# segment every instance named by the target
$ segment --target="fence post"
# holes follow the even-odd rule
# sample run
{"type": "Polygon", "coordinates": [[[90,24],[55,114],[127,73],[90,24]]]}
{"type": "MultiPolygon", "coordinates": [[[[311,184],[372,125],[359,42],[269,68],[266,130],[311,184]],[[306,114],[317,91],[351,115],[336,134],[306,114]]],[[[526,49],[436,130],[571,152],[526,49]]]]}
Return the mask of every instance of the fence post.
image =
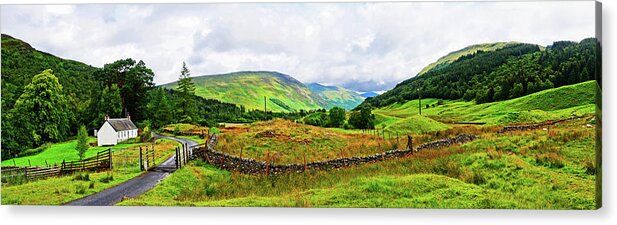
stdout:
{"type": "Polygon", "coordinates": [[[265,173],[266,171],[266,176],[270,175],[269,174],[269,150],[267,151],[266,160],[266,169],[265,173]]]}
{"type": "Polygon", "coordinates": [[[113,164],[112,149],[110,148],[108,148],[109,158],[109,169],[112,170],[113,168],[113,164]]]}
{"type": "Polygon", "coordinates": [[[139,147],[139,161],[140,171],[143,171],[143,167],[142,154],[143,156],[142,151],[142,147],[139,147]]]}
{"type": "Polygon", "coordinates": [[[151,164],[153,168],[155,164],[155,154],[154,147],[153,145],[151,150],[152,156],[152,162],[151,164]]]}
{"type": "Polygon", "coordinates": [[[65,160],[63,160],[61,170],[65,170],[65,166],[66,166],[65,160]]]}
{"type": "Polygon", "coordinates": [[[27,167],[24,167],[24,174],[26,181],[28,178],[27,171],[27,167]]]}
{"type": "Polygon", "coordinates": [[[176,151],[175,160],[175,164],[177,170],[178,168],[178,149],[176,146],[175,151],[176,151]]]}

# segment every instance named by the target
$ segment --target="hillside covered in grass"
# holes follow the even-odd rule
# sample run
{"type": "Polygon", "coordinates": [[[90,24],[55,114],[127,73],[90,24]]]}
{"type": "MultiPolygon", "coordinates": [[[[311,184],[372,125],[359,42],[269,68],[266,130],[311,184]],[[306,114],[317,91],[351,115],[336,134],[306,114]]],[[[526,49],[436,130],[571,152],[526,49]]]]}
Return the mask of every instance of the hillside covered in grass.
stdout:
{"type": "MultiPolygon", "coordinates": [[[[477,104],[473,102],[458,100],[422,99],[422,115],[443,122],[484,122],[490,125],[496,125],[537,122],[568,117],[586,115],[595,113],[595,97],[597,85],[597,81],[588,81],[582,83],[546,90],[518,98],[497,102],[477,104]]],[[[415,121],[408,118],[417,117],[418,111],[418,101],[414,100],[402,104],[396,103],[374,110],[378,119],[378,126],[383,123],[387,127],[402,120],[415,121]]]]}
{"type": "MultiPolygon", "coordinates": [[[[204,98],[213,99],[244,106],[248,109],[264,109],[264,97],[267,97],[267,111],[285,112],[324,108],[325,102],[317,97],[311,90],[291,76],[275,72],[256,71],[254,72],[240,72],[227,74],[200,76],[192,78],[196,88],[195,94],[204,98]]],[[[177,88],[177,82],[161,85],[167,88],[177,88]]]]}
{"type": "Polygon", "coordinates": [[[354,108],[361,103],[366,98],[351,90],[340,87],[334,86],[329,86],[323,85],[316,83],[312,83],[307,85],[307,87],[325,101],[326,105],[325,109],[329,109],[333,107],[340,107],[345,109],[350,110],[354,108]]]}

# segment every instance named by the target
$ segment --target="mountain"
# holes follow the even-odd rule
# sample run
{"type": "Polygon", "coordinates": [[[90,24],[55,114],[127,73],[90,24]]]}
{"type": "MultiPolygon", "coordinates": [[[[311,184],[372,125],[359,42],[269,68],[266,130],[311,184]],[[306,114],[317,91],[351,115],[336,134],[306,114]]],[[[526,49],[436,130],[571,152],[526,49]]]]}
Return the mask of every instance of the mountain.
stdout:
{"type": "Polygon", "coordinates": [[[378,96],[379,94],[375,92],[367,92],[360,94],[360,95],[365,98],[378,96]]]}
{"type": "MultiPolygon", "coordinates": [[[[216,75],[209,75],[194,77],[192,79],[195,84],[196,90],[196,95],[210,99],[215,99],[225,102],[241,105],[249,109],[264,109],[264,96],[267,100],[267,111],[285,112],[313,109],[317,109],[325,107],[327,103],[313,92],[305,85],[292,77],[278,72],[258,71],[247,71],[216,75]]],[[[175,89],[177,86],[177,82],[160,85],[166,88],[175,89]]]]}
{"type": "Polygon", "coordinates": [[[421,75],[433,69],[439,69],[444,67],[450,64],[455,61],[461,57],[468,55],[474,54],[479,51],[489,52],[497,50],[517,43],[518,42],[497,42],[493,43],[488,43],[478,44],[472,45],[456,51],[450,53],[440,58],[436,61],[423,68],[417,75],[421,75]]]}
{"type": "Polygon", "coordinates": [[[421,75],[416,76],[397,84],[395,88],[375,97],[366,99],[359,107],[369,106],[376,107],[381,107],[396,103],[403,103],[416,98],[420,95],[425,98],[474,100],[478,103],[500,101],[519,97],[540,91],[595,79],[597,63],[596,57],[599,50],[599,44],[595,38],[588,38],[579,42],[567,41],[558,41],[546,47],[531,44],[517,43],[512,43],[491,51],[479,50],[472,54],[461,56],[449,63],[429,69],[421,75]]]}
{"type": "Polygon", "coordinates": [[[306,85],[311,91],[318,95],[321,99],[325,100],[326,104],[327,104],[325,108],[329,109],[336,106],[350,110],[357,106],[366,98],[362,96],[354,91],[340,87],[334,86],[327,86],[316,83],[311,83],[306,85]]]}
{"type": "Polygon", "coordinates": [[[1,53],[2,59],[1,63],[2,97],[2,111],[8,111],[22,92],[23,87],[30,83],[31,79],[36,75],[47,69],[52,69],[59,82],[63,87],[65,94],[74,96],[81,101],[88,99],[96,86],[96,82],[93,75],[96,68],[77,61],[61,58],[35,49],[29,44],[6,34],[1,34],[1,53]]]}

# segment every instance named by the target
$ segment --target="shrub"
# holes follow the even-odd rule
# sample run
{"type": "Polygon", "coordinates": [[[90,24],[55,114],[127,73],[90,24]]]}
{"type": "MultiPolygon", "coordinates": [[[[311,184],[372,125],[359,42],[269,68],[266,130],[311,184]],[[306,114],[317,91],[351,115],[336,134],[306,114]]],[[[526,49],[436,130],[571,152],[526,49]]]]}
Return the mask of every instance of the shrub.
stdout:
{"type": "Polygon", "coordinates": [[[78,175],[77,173],[73,179],[73,181],[77,180],[84,181],[90,181],[89,173],[78,173],[78,175]]]}
{"type": "Polygon", "coordinates": [[[109,173],[107,173],[107,175],[105,177],[101,178],[100,182],[105,183],[110,183],[108,182],[113,181],[114,177],[113,179],[113,174],[109,173]]]}
{"type": "Polygon", "coordinates": [[[78,194],[84,194],[86,190],[86,187],[85,186],[81,184],[77,184],[76,186],[76,190],[75,193],[78,194]]]}
{"type": "Polygon", "coordinates": [[[565,166],[564,160],[563,157],[562,157],[557,154],[553,152],[549,152],[547,153],[537,154],[535,158],[538,165],[541,165],[556,168],[561,168],[565,166]]]}
{"type": "Polygon", "coordinates": [[[596,166],[595,159],[592,157],[587,157],[583,162],[583,166],[585,169],[587,174],[594,175],[595,175],[597,171],[596,170],[596,166]]]}
{"type": "Polygon", "coordinates": [[[93,189],[95,185],[95,181],[90,181],[88,188],[91,189],[93,189]]]}

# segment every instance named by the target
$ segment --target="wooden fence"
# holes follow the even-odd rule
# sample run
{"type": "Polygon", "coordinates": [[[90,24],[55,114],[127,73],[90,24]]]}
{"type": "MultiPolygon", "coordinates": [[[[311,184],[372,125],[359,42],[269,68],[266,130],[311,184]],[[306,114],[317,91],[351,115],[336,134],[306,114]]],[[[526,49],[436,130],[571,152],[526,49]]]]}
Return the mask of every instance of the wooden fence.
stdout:
{"type": "Polygon", "coordinates": [[[97,171],[109,169],[112,169],[112,159],[111,148],[103,151],[97,152],[97,155],[92,157],[77,161],[70,161],[68,162],[64,161],[58,166],[41,167],[37,166],[15,166],[1,167],[1,179],[3,183],[13,179],[22,179],[31,180],[44,178],[66,174],[73,173],[77,171],[89,171],[93,170],[97,171]]]}

